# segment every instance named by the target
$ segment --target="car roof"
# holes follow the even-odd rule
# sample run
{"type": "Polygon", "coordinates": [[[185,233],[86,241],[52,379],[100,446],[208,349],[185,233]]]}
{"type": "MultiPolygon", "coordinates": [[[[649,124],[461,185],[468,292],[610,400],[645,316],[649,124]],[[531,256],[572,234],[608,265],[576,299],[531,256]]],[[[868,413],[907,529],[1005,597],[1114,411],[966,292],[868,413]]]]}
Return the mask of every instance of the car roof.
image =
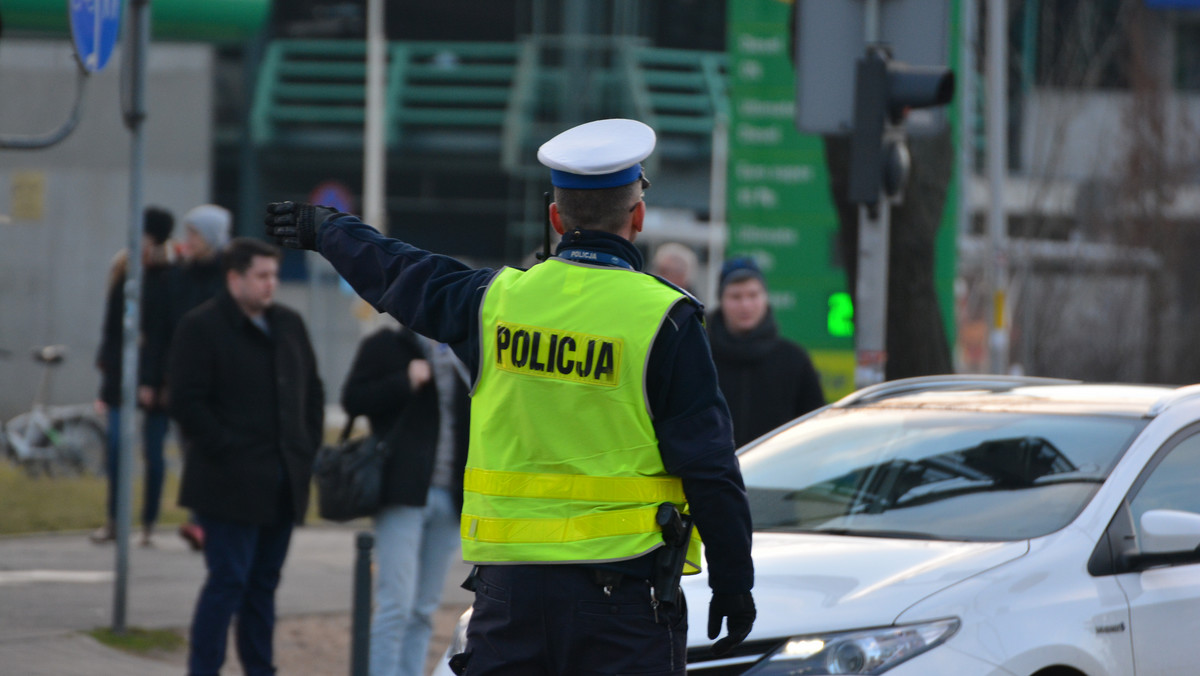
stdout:
{"type": "Polygon", "coordinates": [[[954,375],[913,378],[886,382],[860,390],[833,404],[834,408],[904,409],[921,408],[984,411],[1115,415],[1137,417],[1153,417],[1175,404],[1187,399],[1200,399],[1200,385],[1178,388],[1167,386],[1087,383],[1075,380],[1003,376],[954,375]]]}

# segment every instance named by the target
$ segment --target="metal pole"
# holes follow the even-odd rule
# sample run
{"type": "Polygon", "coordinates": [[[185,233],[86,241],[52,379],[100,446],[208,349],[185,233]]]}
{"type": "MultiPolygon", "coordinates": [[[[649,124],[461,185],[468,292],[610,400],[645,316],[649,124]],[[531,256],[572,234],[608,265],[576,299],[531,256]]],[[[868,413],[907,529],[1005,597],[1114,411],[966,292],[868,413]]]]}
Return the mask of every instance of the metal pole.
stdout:
{"type": "Polygon", "coordinates": [[[976,45],[975,24],[975,0],[960,0],[959,72],[955,74],[959,81],[958,126],[959,141],[958,176],[959,193],[958,212],[958,232],[961,237],[970,232],[971,207],[970,202],[970,191],[971,179],[974,173],[975,145],[974,131],[975,107],[975,65],[974,58],[976,45]]]}
{"type": "Polygon", "coordinates": [[[132,507],[131,495],[133,446],[135,441],[137,409],[136,400],[142,264],[143,177],[144,173],[145,63],[148,52],[150,28],[150,0],[131,0],[131,31],[126,55],[131,72],[130,107],[126,115],[126,123],[132,132],[131,145],[128,240],[127,248],[128,256],[124,289],[124,314],[121,389],[120,439],[116,483],[116,511],[114,524],[116,536],[116,557],[112,630],[116,635],[125,633],[130,526],[132,507]]]}
{"type": "Polygon", "coordinates": [[[714,120],[714,128],[711,141],[712,149],[710,176],[710,201],[708,270],[703,301],[714,308],[719,302],[717,295],[719,275],[725,255],[728,226],[726,222],[727,177],[728,159],[728,121],[724,112],[718,112],[714,120]]]}
{"type": "MultiPolygon", "coordinates": [[[[888,277],[888,260],[890,233],[890,207],[888,198],[882,191],[875,206],[860,205],[855,317],[855,349],[856,353],[855,386],[859,388],[884,381],[886,373],[886,332],[888,277]]],[[[867,0],[865,4],[864,38],[869,49],[879,41],[880,29],[879,0],[867,0]]]]}
{"type": "Polygon", "coordinates": [[[74,104],[67,120],[53,130],[41,134],[31,135],[0,134],[0,148],[7,149],[40,149],[50,147],[64,140],[76,127],[81,118],[83,103],[85,96],[85,86],[89,78],[89,74],[81,65],[77,72],[74,104]]]}
{"type": "Polygon", "coordinates": [[[368,0],[367,36],[365,132],[364,137],[364,168],[363,207],[365,220],[382,232],[387,232],[385,199],[386,191],[386,157],[387,143],[385,123],[386,58],[387,42],[384,27],[384,0],[368,0]]]}
{"type": "Polygon", "coordinates": [[[878,42],[880,33],[880,13],[879,0],[867,0],[864,4],[864,38],[868,47],[878,42]]]}
{"type": "MultiPolygon", "coordinates": [[[[975,114],[977,102],[976,89],[977,76],[975,55],[978,44],[975,18],[977,5],[975,0],[960,0],[959,11],[959,24],[960,34],[958,59],[959,67],[956,76],[960,84],[957,90],[959,96],[958,107],[958,159],[956,172],[958,181],[958,202],[957,225],[958,241],[962,241],[972,232],[973,208],[971,202],[972,188],[976,162],[975,114]]],[[[955,345],[953,365],[957,368],[965,366],[959,356],[959,351],[955,345]]],[[[967,316],[955,318],[960,322],[975,319],[967,316]]]]}
{"type": "Polygon", "coordinates": [[[565,78],[562,94],[562,121],[567,127],[579,123],[583,120],[587,93],[587,44],[585,37],[588,33],[587,4],[581,0],[566,0],[563,9],[563,69],[565,78]]]}
{"type": "Polygon", "coordinates": [[[855,386],[859,388],[885,381],[887,359],[886,334],[889,241],[890,237],[890,209],[886,196],[882,195],[874,208],[864,205],[859,205],[859,238],[856,289],[855,328],[856,357],[855,386]]]}
{"type": "Polygon", "coordinates": [[[372,533],[364,531],[358,533],[356,539],[356,554],[353,585],[351,660],[350,676],[367,676],[369,663],[371,599],[372,580],[371,575],[371,552],[374,542],[372,533]]]}
{"type": "Polygon", "coordinates": [[[1005,190],[1007,163],[1006,129],[1007,125],[1007,4],[1005,0],[989,0],[987,20],[987,81],[986,104],[987,168],[990,190],[990,201],[988,217],[988,230],[990,238],[990,289],[991,293],[990,372],[1003,374],[1007,369],[1008,343],[1005,300],[1005,292],[1008,283],[1007,258],[1007,220],[1005,190]]]}

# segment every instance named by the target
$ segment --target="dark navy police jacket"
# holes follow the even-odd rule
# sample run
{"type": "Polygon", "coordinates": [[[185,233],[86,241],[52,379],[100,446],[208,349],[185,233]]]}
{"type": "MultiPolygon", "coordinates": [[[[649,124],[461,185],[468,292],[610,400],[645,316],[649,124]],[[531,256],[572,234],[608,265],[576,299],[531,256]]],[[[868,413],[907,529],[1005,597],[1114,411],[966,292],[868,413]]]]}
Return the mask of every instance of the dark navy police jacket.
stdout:
{"type": "MultiPolygon", "coordinates": [[[[753,587],[753,565],[750,557],[751,523],[745,491],[736,458],[729,409],[719,389],[707,337],[701,322],[702,308],[691,303],[678,303],[651,348],[647,376],[648,396],[663,463],[668,472],[681,478],[698,529],[705,543],[710,587],[718,593],[746,593],[753,587]]],[[[388,313],[418,333],[450,345],[474,375],[478,373],[481,304],[485,290],[497,270],[472,268],[450,257],[432,253],[386,237],[352,215],[338,214],[324,221],[318,232],[318,250],[359,295],[379,311],[388,313]]],[[[598,231],[574,231],[563,238],[556,255],[576,249],[615,256],[641,271],[643,261],[638,249],[622,237],[598,231]]],[[[650,561],[646,556],[628,565],[642,566],[648,578],[650,561]]]]}

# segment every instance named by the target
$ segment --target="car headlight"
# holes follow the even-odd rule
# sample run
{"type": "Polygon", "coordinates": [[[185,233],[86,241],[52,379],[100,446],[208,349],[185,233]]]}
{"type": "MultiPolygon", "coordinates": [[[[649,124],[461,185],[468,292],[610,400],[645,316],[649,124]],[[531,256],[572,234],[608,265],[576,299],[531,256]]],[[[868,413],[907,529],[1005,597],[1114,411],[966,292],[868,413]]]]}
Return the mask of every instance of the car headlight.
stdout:
{"type": "Polygon", "coordinates": [[[457,622],[453,631],[452,638],[447,651],[447,656],[451,657],[457,654],[465,652],[467,645],[467,628],[472,614],[473,608],[468,608],[460,617],[457,622]]]}
{"type": "Polygon", "coordinates": [[[961,625],[959,619],[945,619],[926,623],[870,629],[846,632],[792,637],[745,674],[757,676],[800,676],[822,674],[880,674],[913,657],[936,647],[951,637],[961,625]]]}

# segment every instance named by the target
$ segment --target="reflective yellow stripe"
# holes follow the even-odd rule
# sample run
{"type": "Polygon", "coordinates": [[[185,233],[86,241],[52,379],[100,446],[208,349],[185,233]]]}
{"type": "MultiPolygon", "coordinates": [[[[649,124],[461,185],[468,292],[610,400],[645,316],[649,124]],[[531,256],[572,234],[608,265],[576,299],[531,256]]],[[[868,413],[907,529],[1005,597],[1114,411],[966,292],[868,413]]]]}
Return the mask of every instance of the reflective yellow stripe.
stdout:
{"type": "Polygon", "coordinates": [[[680,478],[674,477],[611,477],[559,474],[540,474],[486,470],[467,467],[464,478],[464,491],[493,496],[614,502],[649,503],[671,502],[681,505],[686,502],[680,478]]]}
{"type": "Polygon", "coordinates": [[[683,572],[684,575],[692,575],[700,572],[702,568],[701,563],[701,549],[702,541],[697,529],[693,528],[691,532],[685,559],[685,564],[683,572]]]}
{"type": "Polygon", "coordinates": [[[634,509],[599,513],[564,519],[515,519],[487,518],[463,513],[460,527],[461,537],[467,540],[498,543],[560,543],[575,542],[604,537],[655,533],[659,528],[655,522],[656,507],[634,509]]]}

